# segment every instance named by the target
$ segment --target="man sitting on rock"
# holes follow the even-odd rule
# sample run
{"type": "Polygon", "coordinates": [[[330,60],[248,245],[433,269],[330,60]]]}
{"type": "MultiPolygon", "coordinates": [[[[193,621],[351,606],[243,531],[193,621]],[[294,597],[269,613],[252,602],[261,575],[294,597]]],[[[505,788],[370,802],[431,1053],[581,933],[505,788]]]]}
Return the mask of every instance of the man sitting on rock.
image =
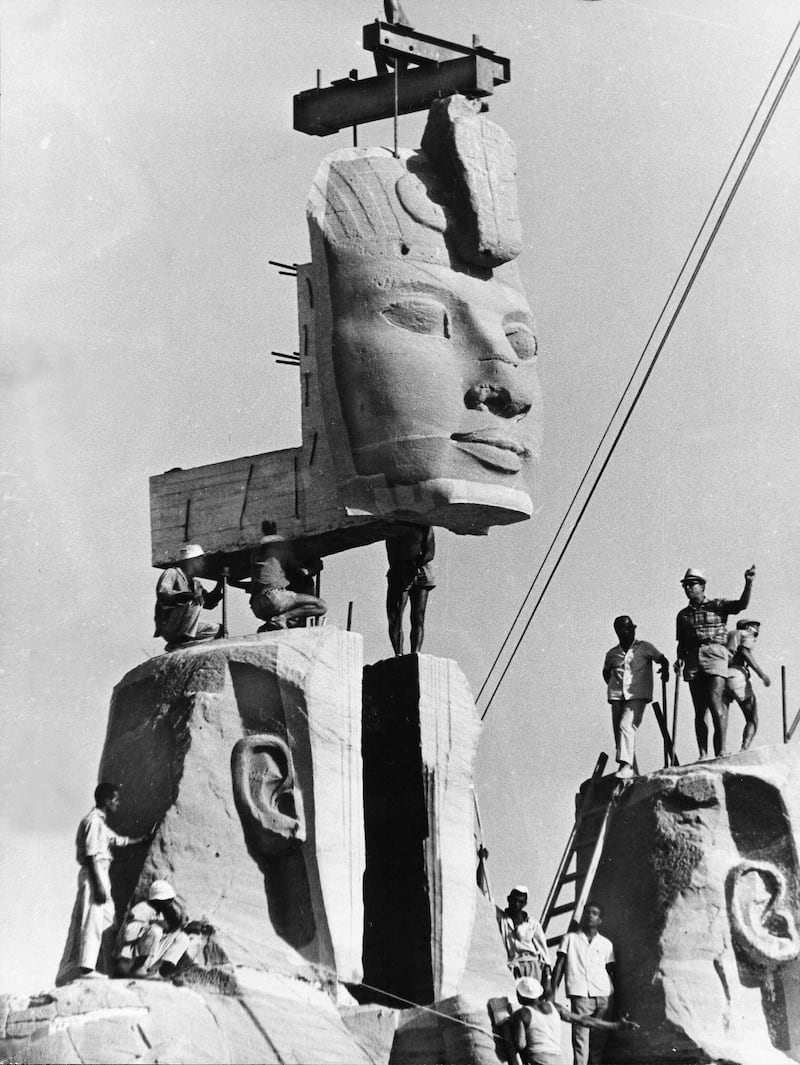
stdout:
{"type": "Polygon", "coordinates": [[[196,922],[187,923],[173,887],[165,880],[157,879],[150,885],[147,901],[141,901],[131,909],[119,935],[115,955],[117,976],[171,976],[184,958],[195,962],[202,949],[201,934],[211,934],[211,926],[196,922]]]}
{"type": "Polygon", "coordinates": [[[261,632],[285,629],[303,624],[306,618],[324,616],[328,608],[322,599],[307,592],[292,591],[290,574],[295,568],[288,546],[273,522],[263,521],[262,527],[263,536],[251,559],[251,582],[236,582],[237,586],[244,588],[250,593],[250,606],[256,617],[265,623],[257,630],[261,632]]]}
{"type": "Polygon", "coordinates": [[[215,609],[222,596],[222,584],[219,580],[211,592],[204,589],[199,579],[205,568],[205,554],[200,544],[186,544],[180,548],[175,564],[164,571],[158,581],[156,591],[155,626],[155,636],[160,636],[167,641],[166,651],[171,651],[183,646],[213,639],[220,635],[221,627],[218,623],[200,622],[202,609],[215,609]]]}

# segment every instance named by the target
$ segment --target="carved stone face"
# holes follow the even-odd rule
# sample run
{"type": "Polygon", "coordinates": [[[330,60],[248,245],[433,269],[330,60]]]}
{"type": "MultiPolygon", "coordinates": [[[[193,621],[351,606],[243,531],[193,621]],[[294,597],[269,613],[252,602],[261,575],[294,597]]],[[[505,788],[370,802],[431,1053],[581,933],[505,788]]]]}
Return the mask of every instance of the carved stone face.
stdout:
{"type": "Polygon", "coordinates": [[[541,416],[533,318],[514,262],[522,247],[516,196],[516,158],[508,135],[480,114],[475,102],[455,95],[432,106],[420,151],[392,153],[380,148],[341,150],[322,162],[307,203],[314,269],[329,298],[315,326],[323,377],[326,403],[339,409],[332,417],[339,459],[343,504],[407,520],[417,515],[460,532],[477,531],[530,516],[529,476],[539,451],[541,416]]]}
{"type": "Polygon", "coordinates": [[[540,397],[536,363],[537,350],[532,314],[513,267],[477,276],[434,263],[394,260],[390,268],[373,262],[334,264],[331,275],[334,316],[333,355],[337,387],[357,473],[366,476],[384,474],[390,484],[414,484],[444,477],[514,487],[523,480],[533,457],[539,453],[540,397]]]}

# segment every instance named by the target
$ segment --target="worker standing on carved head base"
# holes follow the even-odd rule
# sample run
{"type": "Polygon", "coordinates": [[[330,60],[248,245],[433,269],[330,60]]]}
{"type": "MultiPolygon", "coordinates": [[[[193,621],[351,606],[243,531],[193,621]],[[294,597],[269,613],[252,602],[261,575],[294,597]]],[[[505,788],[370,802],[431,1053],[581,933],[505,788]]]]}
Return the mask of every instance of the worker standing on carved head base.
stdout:
{"type": "Polygon", "coordinates": [[[179,550],[175,564],[164,571],[158,581],[156,591],[155,626],[155,636],[164,638],[167,643],[166,650],[172,651],[184,646],[217,638],[221,632],[221,626],[217,623],[201,622],[202,609],[214,609],[219,603],[222,596],[222,584],[219,580],[210,592],[204,588],[199,579],[205,571],[205,554],[200,544],[185,544],[179,550]]]}
{"type": "Polygon", "coordinates": [[[724,696],[725,705],[729,707],[734,700],[739,704],[745,717],[745,726],[742,739],[741,751],[749,749],[758,727],[758,712],[756,696],[751,683],[751,671],[757,674],[766,688],[770,686],[771,680],[758,665],[753,654],[753,648],[760,631],[760,622],[752,619],[743,619],[737,622],[736,629],[728,635],[729,667],[724,696]]]}
{"type": "Polygon", "coordinates": [[[676,620],[677,652],[676,671],[683,669],[683,676],[689,685],[695,712],[695,728],[700,760],[708,757],[708,738],[707,713],[711,714],[714,731],[713,742],[715,756],[726,754],[726,742],[728,709],[723,698],[729,669],[727,618],[732,614],[738,614],[748,606],[755,573],[755,565],[746,569],[743,593],[737,600],[709,599],[705,596],[706,577],[702,572],[691,567],[680,581],[690,603],[678,613],[676,620]]]}
{"type": "Polygon", "coordinates": [[[647,704],[653,697],[653,662],[657,663],[665,682],[669,677],[669,661],[652,643],[635,639],[636,627],[630,616],[623,615],[616,618],[612,624],[620,642],[606,653],[602,674],[607,684],[607,698],[611,707],[617,759],[619,766],[616,776],[623,779],[634,776],[635,738],[647,704]]]}
{"type": "Polygon", "coordinates": [[[421,651],[424,638],[424,625],[428,594],[435,586],[434,574],[432,562],[435,556],[435,540],[432,526],[408,524],[398,524],[396,532],[386,539],[386,548],[389,567],[387,574],[387,595],[386,604],[389,635],[396,656],[404,654],[403,619],[406,606],[410,601],[411,625],[411,653],[421,651]]]}

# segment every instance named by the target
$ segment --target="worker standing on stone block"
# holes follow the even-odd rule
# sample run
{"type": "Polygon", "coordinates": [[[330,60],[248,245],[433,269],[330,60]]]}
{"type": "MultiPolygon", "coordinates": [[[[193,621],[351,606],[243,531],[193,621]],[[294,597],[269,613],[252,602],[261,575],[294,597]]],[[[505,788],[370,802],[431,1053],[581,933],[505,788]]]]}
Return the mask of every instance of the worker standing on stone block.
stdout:
{"type": "Polygon", "coordinates": [[[724,696],[726,707],[735,700],[741,708],[746,722],[743,734],[741,750],[749,749],[758,727],[757,701],[750,679],[751,671],[757,674],[766,688],[770,686],[771,680],[761,669],[754,657],[752,650],[760,630],[760,621],[743,619],[737,622],[736,629],[728,635],[729,667],[724,696]]]}
{"type": "Polygon", "coordinates": [[[119,807],[120,789],[115,783],[101,782],[94,792],[95,806],[81,821],[76,836],[76,857],[79,864],[78,889],[65,948],[56,978],[56,985],[60,986],[79,977],[93,976],[100,957],[102,973],[109,973],[111,934],[115,917],[109,875],[113,850],[143,842],[147,836],[132,838],[117,834],[107,825],[107,817],[114,814],[119,807]]]}
{"type": "MultiPolygon", "coordinates": [[[[612,942],[598,932],[604,913],[603,907],[590,899],[585,905],[577,931],[567,933],[558,948],[553,980],[554,992],[558,987],[563,974],[566,979],[566,992],[571,1001],[572,1011],[577,1017],[607,1020],[610,1013],[610,1001],[614,991],[614,975],[615,957],[612,942]]],[[[601,1063],[607,1036],[606,1030],[589,1031],[585,1026],[575,1026],[572,1031],[573,1065],[601,1063]]],[[[591,1028],[606,1028],[591,1024],[591,1028]]]]}
{"type": "Polygon", "coordinates": [[[561,1021],[573,1025],[573,1032],[579,1027],[585,1035],[589,1034],[587,1030],[603,1031],[606,1039],[609,1030],[633,1030],[640,1027],[626,1016],[615,1022],[577,1014],[554,1002],[554,989],[545,990],[540,982],[533,978],[522,978],[517,981],[516,990],[521,1007],[512,1016],[510,1021],[512,1044],[525,1065],[561,1065],[561,1021]]]}
{"type": "Polygon", "coordinates": [[[205,570],[205,554],[200,544],[186,544],[180,548],[176,563],[164,571],[158,581],[156,590],[155,635],[164,638],[167,644],[166,650],[171,651],[183,646],[216,638],[221,633],[221,626],[216,623],[207,623],[200,620],[203,609],[214,609],[222,598],[222,582],[218,581],[213,589],[207,592],[199,580],[205,570]]]}
{"type": "Polygon", "coordinates": [[[700,759],[708,757],[708,738],[707,713],[711,714],[714,730],[714,754],[718,756],[726,754],[727,710],[723,696],[728,674],[727,619],[731,614],[738,614],[748,606],[755,573],[755,565],[746,570],[743,592],[738,600],[708,599],[705,595],[706,579],[704,573],[692,568],[688,568],[681,582],[689,602],[678,614],[676,620],[677,654],[676,671],[683,669],[684,679],[688,682],[695,710],[695,729],[700,759]]]}
{"type": "Polygon", "coordinates": [[[302,625],[307,618],[324,616],[327,612],[327,606],[323,600],[309,592],[292,590],[291,584],[299,580],[299,587],[306,587],[309,579],[313,581],[312,572],[317,573],[322,567],[322,562],[305,567],[306,573],[292,558],[284,537],[277,533],[275,523],[265,520],[262,524],[262,537],[251,557],[251,578],[249,582],[230,582],[249,592],[251,609],[257,618],[264,622],[258,632],[279,630],[302,625]]]}
{"type": "Polygon", "coordinates": [[[666,682],[669,678],[669,661],[652,643],[635,639],[636,627],[630,616],[623,615],[616,618],[613,623],[619,642],[606,653],[602,674],[607,686],[607,696],[611,709],[618,767],[617,778],[631,778],[634,774],[635,742],[636,732],[641,723],[645,708],[653,696],[653,662],[660,664],[660,674],[666,682]]]}
{"type": "Polygon", "coordinates": [[[386,606],[390,639],[396,656],[404,654],[403,618],[406,606],[410,602],[411,625],[410,640],[412,654],[421,651],[424,638],[424,625],[428,594],[435,586],[433,563],[435,555],[435,537],[431,526],[402,524],[394,535],[387,537],[386,548],[389,565],[387,573],[387,595],[386,606]]]}
{"type": "Polygon", "coordinates": [[[505,910],[495,907],[496,917],[507,955],[509,967],[516,978],[525,977],[534,977],[548,984],[551,970],[546,940],[542,927],[538,920],[529,916],[525,909],[528,897],[528,888],[523,885],[516,885],[507,896],[507,906],[505,910]]]}

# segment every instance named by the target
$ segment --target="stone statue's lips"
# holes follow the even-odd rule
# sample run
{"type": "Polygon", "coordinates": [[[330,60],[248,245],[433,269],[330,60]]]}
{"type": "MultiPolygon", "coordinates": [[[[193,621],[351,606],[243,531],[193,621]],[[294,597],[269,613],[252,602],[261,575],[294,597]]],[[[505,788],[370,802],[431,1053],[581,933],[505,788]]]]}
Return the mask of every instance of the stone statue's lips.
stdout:
{"type": "Polygon", "coordinates": [[[513,438],[499,431],[490,429],[480,429],[469,432],[451,434],[451,439],[459,445],[460,449],[472,455],[485,465],[496,469],[516,473],[522,468],[524,459],[530,455],[529,449],[513,438]]]}

